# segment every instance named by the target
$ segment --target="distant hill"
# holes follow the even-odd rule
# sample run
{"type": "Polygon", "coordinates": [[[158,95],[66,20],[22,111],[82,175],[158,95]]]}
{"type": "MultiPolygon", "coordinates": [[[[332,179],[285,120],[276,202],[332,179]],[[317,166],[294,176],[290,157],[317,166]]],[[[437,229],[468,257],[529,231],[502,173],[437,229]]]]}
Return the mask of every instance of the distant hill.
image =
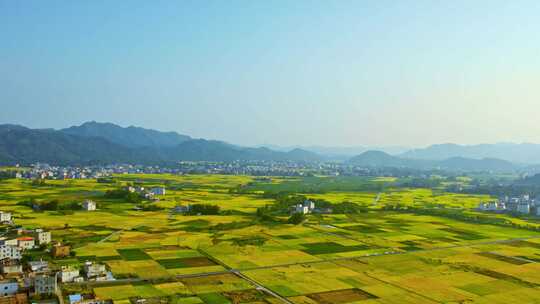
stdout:
{"type": "Polygon", "coordinates": [[[36,162],[43,162],[59,165],[101,164],[122,163],[153,164],[168,164],[180,161],[232,161],[239,160],[310,161],[318,161],[323,158],[314,153],[298,149],[287,152],[280,152],[265,148],[245,148],[218,141],[195,139],[174,133],[167,133],[134,127],[123,128],[112,124],[90,122],[79,126],[57,131],[50,129],[44,130],[30,129],[22,126],[12,125],[0,125],[0,164],[11,164],[15,163],[28,164],[36,162]]]}
{"type": "Polygon", "coordinates": [[[514,181],[513,185],[526,186],[540,186],[540,174],[536,174],[536,175],[525,177],[527,178],[520,179],[516,181],[514,181]]]}
{"type": "Polygon", "coordinates": [[[417,161],[408,160],[393,156],[381,151],[377,151],[371,150],[363,153],[350,159],[348,162],[352,164],[362,166],[385,167],[419,167],[415,164],[417,161]]]}
{"type": "Polygon", "coordinates": [[[191,137],[173,132],[164,132],[132,126],[126,128],[110,123],[101,123],[93,121],[91,122],[86,122],[79,126],[73,126],[59,131],[67,134],[85,137],[100,137],[114,143],[133,148],[140,147],[171,147],[176,146],[186,141],[191,140],[191,137]]]}
{"type": "Polygon", "coordinates": [[[527,143],[520,144],[508,143],[501,143],[497,144],[464,145],[450,144],[442,144],[434,145],[421,149],[415,149],[398,155],[404,158],[417,159],[442,160],[454,157],[458,157],[478,159],[488,158],[503,159],[514,163],[531,164],[540,164],[540,145],[527,143]]]}
{"type": "Polygon", "coordinates": [[[22,163],[43,162],[54,163],[75,164],[110,163],[119,160],[126,162],[148,162],[152,161],[151,156],[145,154],[120,145],[114,144],[102,138],[97,137],[89,138],[84,138],[67,134],[52,130],[34,130],[19,126],[5,125],[0,125],[0,163],[5,164],[16,162],[22,163]]]}
{"type": "Polygon", "coordinates": [[[291,146],[287,147],[274,145],[262,145],[262,147],[266,147],[278,151],[289,151],[295,149],[299,149],[310,152],[335,160],[346,160],[356,155],[369,151],[373,150],[380,151],[393,155],[400,154],[411,150],[408,148],[397,146],[374,147],[362,146],[339,147],[325,146],[291,146]]]}
{"type": "Polygon", "coordinates": [[[393,156],[380,151],[368,151],[350,159],[348,163],[359,166],[374,167],[388,167],[407,168],[423,170],[426,169],[440,169],[452,171],[486,171],[509,172],[516,170],[519,167],[509,162],[504,160],[484,158],[486,159],[472,159],[460,157],[455,157],[442,160],[411,159],[393,156]]]}

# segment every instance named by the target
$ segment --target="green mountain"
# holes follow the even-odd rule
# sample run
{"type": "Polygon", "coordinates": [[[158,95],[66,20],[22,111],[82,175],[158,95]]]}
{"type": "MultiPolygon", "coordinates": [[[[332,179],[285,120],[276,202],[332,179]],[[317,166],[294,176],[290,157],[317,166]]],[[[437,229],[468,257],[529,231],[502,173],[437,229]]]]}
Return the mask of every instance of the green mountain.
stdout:
{"type": "Polygon", "coordinates": [[[314,153],[298,149],[288,152],[279,152],[264,148],[249,148],[232,145],[224,142],[200,139],[196,139],[170,132],[162,132],[134,127],[124,128],[111,124],[103,124],[91,122],[79,126],[57,131],[53,130],[39,130],[13,125],[0,125],[0,164],[46,162],[51,164],[66,165],[123,163],[144,164],[169,164],[181,161],[233,161],[238,160],[311,161],[318,161],[322,158],[314,153]],[[130,143],[126,143],[128,137],[130,143]]]}
{"type": "Polygon", "coordinates": [[[176,146],[186,141],[191,140],[191,137],[173,132],[162,132],[154,130],[131,126],[125,128],[111,123],[101,123],[93,121],[91,122],[86,122],[79,126],[73,126],[59,131],[67,134],[85,137],[100,137],[114,143],[133,148],[142,147],[171,147],[176,146]]]}
{"type": "Polygon", "coordinates": [[[34,130],[19,126],[7,125],[0,125],[0,163],[4,164],[8,164],[16,162],[21,163],[44,162],[55,164],[79,164],[110,163],[119,160],[125,162],[150,162],[152,158],[136,150],[112,143],[102,138],[97,137],[87,138],[75,136],[52,130],[34,130]]]}
{"type": "Polygon", "coordinates": [[[479,159],[475,159],[459,157],[454,157],[442,160],[411,159],[394,156],[388,154],[380,151],[368,151],[349,159],[348,163],[352,165],[371,167],[385,167],[406,168],[423,170],[432,169],[439,169],[451,171],[483,171],[512,172],[520,167],[504,160],[489,158],[479,159]]]}
{"type": "Polygon", "coordinates": [[[443,160],[450,158],[457,157],[480,159],[488,158],[497,159],[501,159],[516,163],[531,164],[540,164],[540,145],[528,143],[517,144],[511,143],[498,143],[496,144],[462,145],[452,144],[442,144],[432,145],[426,148],[418,149],[414,149],[399,155],[400,157],[414,159],[443,160]]]}

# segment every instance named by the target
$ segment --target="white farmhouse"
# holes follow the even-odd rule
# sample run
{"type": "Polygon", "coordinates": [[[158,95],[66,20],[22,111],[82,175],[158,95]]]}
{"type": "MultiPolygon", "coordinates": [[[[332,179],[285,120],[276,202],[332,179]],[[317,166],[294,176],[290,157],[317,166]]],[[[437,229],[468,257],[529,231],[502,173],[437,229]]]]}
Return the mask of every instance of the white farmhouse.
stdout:
{"type": "Polygon", "coordinates": [[[12,221],[12,214],[9,212],[0,211],[0,222],[3,223],[11,223],[12,221]]]}
{"type": "Polygon", "coordinates": [[[18,241],[17,245],[21,250],[25,250],[32,249],[35,247],[35,242],[34,238],[30,237],[21,237],[16,239],[18,241]]]}
{"type": "Polygon", "coordinates": [[[63,266],[61,271],[60,274],[60,278],[62,283],[71,282],[73,282],[80,278],[80,271],[77,269],[69,267],[63,266]]]}
{"type": "Polygon", "coordinates": [[[298,204],[295,209],[295,213],[308,214],[309,212],[309,207],[307,206],[301,205],[303,204],[298,204]]]}
{"type": "Polygon", "coordinates": [[[0,245],[0,260],[7,259],[14,259],[18,260],[22,258],[20,249],[18,247],[9,245],[0,245]]]}
{"type": "Polygon", "coordinates": [[[48,272],[49,270],[49,265],[47,261],[43,261],[41,260],[39,261],[29,261],[28,264],[32,272],[48,272]]]}
{"type": "Polygon", "coordinates": [[[43,245],[51,243],[51,232],[45,231],[44,231],[41,229],[36,229],[34,235],[38,245],[43,245]]]}
{"type": "Polygon", "coordinates": [[[87,262],[84,267],[85,272],[88,280],[94,279],[97,280],[98,278],[106,276],[107,273],[105,265],[101,264],[94,264],[90,262],[87,262]]]}
{"type": "Polygon", "coordinates": [[[2,265],[0,265],[0,268],[2,273],[7,275],[12,274],[18,274],[23,272],[22,265],[13,262],[2,265]]]}
{"type": "Polygon", "coordinates": [[[315,209],[315,203],[313,201],[309,200],[305,200],[303,204],[304,207],[309,207],[307,208],[311,211],[315,209]]]}
{"type": "Polygon", "coordinates": [[[89,200],[85,200],[83,203],[83,209],[87,211],[95,211],[96,209],[96,203],[93,201],[89,200]]]}

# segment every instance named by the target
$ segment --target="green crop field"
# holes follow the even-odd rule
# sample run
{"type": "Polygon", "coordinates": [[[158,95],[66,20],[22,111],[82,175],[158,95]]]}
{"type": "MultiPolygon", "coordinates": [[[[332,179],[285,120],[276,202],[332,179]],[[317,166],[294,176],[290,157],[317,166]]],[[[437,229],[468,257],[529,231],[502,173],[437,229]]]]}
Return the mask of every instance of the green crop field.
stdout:
{"type": "Polygon", "coordinates": [[[138,298],[159,299],[174,303],[299,303],[322,304],[363,303],[540,303],[540,235],[538,222],[499,214],[480,214],[472,209],[490,197],[449,193],[436,189],[399,187],[395,178],[363,178],[322,177],[258,179],[246,176],[194,175],[165,175],[117,175],[112,183],[102,183],[92,180],[46,181],[44,185],[34,185],[29,181],[14,179],[0,180],[0,210],[13,212],[16,224],[30,228],[40,227],[51,231],[54,240],[70,244],[75,256],[55,260],[40,252],[29,253],[29,259],[46,258],[57,268],[63,265],[81,266],[85,261],[103,262],[119,281],[92,285],[63,284],[64,294],[82,290],[93,292],[100,298],[122,303],[138,298]],[[343,214],[311,214],[299,225],[288,224],[289,211],[277,212],[269,219],[258,216],[258,208],[275,205],[277,193],[295,194],[334,204],[349,202],[362,207],[359,212],[343,214]],[[133,208],[138,204],[123,199],[107,197],[104,192],[120,188],[132,183],[146,187],[163,186],[168,191],[155,202],[141,202],[141,206],[155,206],[147,211],[133,208]],[[66,209],[35,211],[26,202],[46,202],[57,200],[60,207],[86,199],[95,200],[99,209],[91,212],[66,209]],[[189,204],[208,204],[220,206],[218,215],[185,215],[172,212],[172,207],[189,204]]]}

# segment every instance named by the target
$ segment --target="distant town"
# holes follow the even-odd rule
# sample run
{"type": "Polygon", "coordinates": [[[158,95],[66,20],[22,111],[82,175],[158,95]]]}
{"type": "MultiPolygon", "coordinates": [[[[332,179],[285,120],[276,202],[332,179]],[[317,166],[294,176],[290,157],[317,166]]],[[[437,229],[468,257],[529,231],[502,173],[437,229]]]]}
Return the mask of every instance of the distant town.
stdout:
{"type": "Polygon", "coordinates": [[[513,197],[505,196],[495,201],[485,202],[480,203],[477,209],[481,211],[498,212],[504,212],[520,214],[527,215],[533,215],[540,216],[540,198],[531,199],[530,195],[526,194],[517,197],[513,197]]]}
{"type": "Polygon", "coordinates": [[[359,176],[376,175],[386,170],[388,176],[399,174],[399,170],[394,168],[384,169],[368,168],[360,166],[351,166],[339,163],[323,162],[264,161],[235,161],[233,162],[179,162],[177,166],[171,167],[149,166],[126,164],[95,166],[56,166],[43,163],[38,163],[25,167],[17,165],[11,170],[3,170],[4,174],[8,174],[12,177],[26,179],[49,179],[53,180],[76,179],[93,179],[107,177],[113,174],[215,174],[261,176],[303,176],[316,175],[337,176],[341,175],[350,176],[359,176]]]}

